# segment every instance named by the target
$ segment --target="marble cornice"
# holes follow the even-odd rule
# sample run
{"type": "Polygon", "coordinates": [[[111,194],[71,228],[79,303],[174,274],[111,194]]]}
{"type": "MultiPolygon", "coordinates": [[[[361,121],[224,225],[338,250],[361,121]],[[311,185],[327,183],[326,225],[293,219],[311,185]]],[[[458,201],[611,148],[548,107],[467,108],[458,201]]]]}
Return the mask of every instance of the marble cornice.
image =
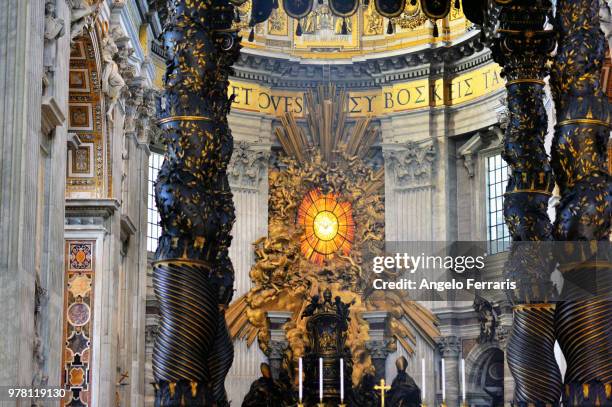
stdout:
{"type": "Polygon", "coordinates": [[[66,224],[95,224],[95,218],[101,219],[105,219],[111,216],[122,207],[117,199],[97,199],[75,198],[68,198],[65,202],[65,208],[66,224]]]}
{"type": "Polygon", "coordinates": [[[358,89],[374,88],[399,81],[407,81],[432,76],[455,75],[492,62],[490,51],[485,49],[478,35],[472,35],[460,43],[432,48],[425,48],[404,53],[351,61],[345,63],[337,61],[332,64],[319,64],[289,56],[284,58],[272,53],[259,53],[253,50],[244,50],[234,67],[235,71],[234,79],[251,81],[263,85],[277,88],[294,89],[314,88],[322,83],[332,82],[338,85],[358,89]]]}

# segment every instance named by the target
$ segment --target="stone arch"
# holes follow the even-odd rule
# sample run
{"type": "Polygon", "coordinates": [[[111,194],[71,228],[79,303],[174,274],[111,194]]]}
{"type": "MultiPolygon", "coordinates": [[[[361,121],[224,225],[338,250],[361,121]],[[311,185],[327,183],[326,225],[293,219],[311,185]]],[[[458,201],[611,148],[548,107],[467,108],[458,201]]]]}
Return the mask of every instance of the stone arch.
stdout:
{"type": "Polygon", "coordinates": [[[66,196],[70,198],[105,198],[111,196],[111,176],[108,157],[110,150],[110,138],[107,133],[107,129],[104,111],[104,99],[101,86],[102,64],[97,31],[91,30],[75,38],[71,46],[70,59],[68,123],[69,143],[67,162],[66,185],[66,196]]]}
{"type": "Polygon", "coordinates": [[[497,344],[493,343],[480,344],[470,351],[466,358],[466,372],[467,390],[470,401],[470,405],[481,406],[503,406],[504,384],[504,353],[497,344]]]}

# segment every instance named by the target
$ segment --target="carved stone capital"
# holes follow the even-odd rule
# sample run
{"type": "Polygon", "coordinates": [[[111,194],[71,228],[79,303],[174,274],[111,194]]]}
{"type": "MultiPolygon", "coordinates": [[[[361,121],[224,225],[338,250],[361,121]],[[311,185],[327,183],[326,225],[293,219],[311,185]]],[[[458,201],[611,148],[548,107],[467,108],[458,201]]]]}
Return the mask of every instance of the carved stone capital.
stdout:
{"type": "Polygon", "coordinates": [[[138,107],[137,112],[136,131],[138,142],[147,144],[150,143],[160,131],[156,123],[156,101],[159,92],[152,88],[148,87],[144,89],[143,96],[143,102],[138,107]]]}
{"type": "Polygon", "coordinates": [[[396,188],[407,189],[432,186],[435,164],[438,155],[437,144],[434,138],[419,142],[410,142],[397,147],[387,149],[382,152],[385,160],[386,171],[392,178],[392,183],[396,188]]]}
{"type": "Polygon", "coordinates": [[[371,358],[374,359],[386,359],[390,351],[389,349],[390,341],[386,340],[377,340],[373,341],[369,341],[365,344],[371,358]]]}
{"type": "Polygon", "coordinates": [[[267,349],[267,355],[269,359],[274,360],[280,360],[284,357],[284,353],[287,348],[287,343],[282,341],[277,341],[271,340],[267,349]]]}
{"type": "Polygon", "coordinates": [[[125,101],[125,111],[124,130],[125,134],[135,134],[139,143],[148,144],[154,140],[155,136],[159,134],[159,130],[155,120],[156,110],[156,100],[159,92],[146,85],[144,77],[136,77],[128,82],[127,87],[125,101]]]}
{"type": "Polygon", "coordinates": [[[144,96],[145,85],[144,82],[144,78],[138,77],[127,83],[127,96],[125,102],[124,131],[126,134],[136,132],[136,123],[138,108],[142,105],[144,96]]]}
{"type": "Polygon", "coordinates": [[[258,190],[261,182],[266,176],[270,154],[268,151],[254,150],[253,145],[242,141],[235,144],[232,157],[228,166],[228,174],[230,185],[241,188],[258,190]]]}
{"type": "Polygon", "coordinates": [[[442,357],[447,358],[458,358],[461,346],[461,341],[456,335],[450,335],[445,337],[441,337],[437,339],[437,343],[438,349],[442,357]]]}

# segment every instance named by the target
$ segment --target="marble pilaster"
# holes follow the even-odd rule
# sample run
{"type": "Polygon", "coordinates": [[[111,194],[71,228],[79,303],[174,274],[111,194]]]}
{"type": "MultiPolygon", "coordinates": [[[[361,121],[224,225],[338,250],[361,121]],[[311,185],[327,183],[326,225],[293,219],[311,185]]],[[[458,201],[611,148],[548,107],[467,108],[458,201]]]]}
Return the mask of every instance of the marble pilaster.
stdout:
{"type": "Polygon", "coordinates": [[[386,194],[386,235],[388,241],[432,241],[434,236],[432,220],[432,213],[434,186],[432,182],[437,154],[437,146],[434,140],[429,139],[422,142],[407,142],[397,146],[384,148],[386,185],[391,187],[386,194]]]}
{"type": "MultiPolygon", "coordinates": [[[[234,300],[247,293],[251,287],[249,273],[254,261],[253,241],[267,235],[268,225],[268,163],[270,155],[272,131],[272,123],[270,119],[257,115],[234,111],[228,118],[234,141],[234,152],[228,168],[228,176],[234,199],[236,219],[232,232],[233,239],[230,248],[230,255],[235,271],[234,300]]],[[[232,404],[240,405],[252,382],[260,377],[260,364],[267,359],[255,340],[250,348],[245,340],[234,340],[234,362],[226,378],[226,387],[232,404]]]]}
{"type": "Polygon", "coordinates": [[[510,407],[514,400],[514,392],[515,384],[514,379],[510,371],[508,361],[506,355],[506,350],[512,326],[513,316],[511,308],[507,301],[503,301],[502,312],[499,319],[499,324],[496,330],[496,337],[498,346],[504,353],[504,407],[510,407]]]}
{"type": "Polygon", "coordinates": [[[268,311],[267,316],[270,332],[270,339],[269,348],[267,354],[273,377],[278,380],[282,364],[284,353],[287,348],[288,344],[284,328],[285,323],[290,321],[293,313],[284,311],[268,311]]]}
{"type": "Polygon", "coordinates": [[[267,234],[268,218],[268,165],[271,147],[270,140],[272,133],[271,121],[258,115],[252,115],[241,113],[232,113],[228,118],[234,139],[234,151],[228,169],[228,176],[231,188],[234,195],[234,202],[236,209],[236,220],[232,233],[233,238],[229,253],[235,269],[234,298],[238,298],[249,290],[251,286],[249,275],[250,268],[254,263],[254,254],[252,243],[259,238],[267,234]]]}
{"type": "Polygon", "coordinates": [[[361,316],[369,325],[368,335],[369,333],[369,339],[366,343],[366,347],[370,356],[375,369],[375,374],[377,382],[382,378],[386,378],[386,362],[389,351],[389,344],[393,341],[386,336],[388,312],[386,311],[372,311],[368,312],[363,312],[361,316]]]}
{"type": "Polygon", "coordinates": [[[123,275],[121,279],[122,289],[121,295],[123,312],[121,322],[123,326],[118,346],[120,350],[120,370],[130,373],[129,386],[121,386],[123,406],[139,406],[144,405],[144,397],[146,384],[144,375],[145,369],[145,328],[146,298],[147,260],[146,237],[147,217],[147,193],[149,148],[147,144],[140,144],[133,135],[126,135],[127,151],[127,170],[124,181],[124,195],[121,214],[121,241],[123,256],[122,261],[123,275]]]}
{"type": "Polygon", "coordinates": [[[123,289],[122,297],[125,310],[121,320],[124,327],[119,345],[121,352],[120,370],[126,371],[130,373],[129,386],[119,387],[124,406],[143,406],[147,385],[145,362],[147,330],[145,321],[147,289],[147,270],[148,264],[146,243],[147,217],[148,168],[150,151],[149,146],[150,139],[156,132],[154,121],[154,101],[155,91],[148,87],[144,78],[138,77],[129,82],[124,103],[126,113],[123,127],[124,133],[120,138],[123,142],[121,184],[122,205],[121,210],[122,251],[125,270],[121,280],[123,289]]]}
{"type": "MultiPolygon", "coordinates": [[[[34,325],[35,307],[35,281],[40,265],[39,227],[36,221],[42,193],[40,186],[41,169],[39,140],[41,131],[41,107],[43,64],[42,58],[44,19],[44,1],[7,0],[0,3],[0,47],[3,57],[0,66],[0,86],[3,92],[0,102],[0,221],[0,307],[0,325],[4,331],[11,334],[0,336],[0,381],[1,385],[28,386],[37,380],[33,376],[35,360],[39,355],[34,355],[35,329],[34,325]]],[[[24,406],[30,402],[0,402],[4,406],[24,406]]]]}
{"type": "Polygon", "coordinates": [[[43,59],[51,58],[43,63],[45,71],[41,109],[42,117],[40,171],[39,179],[43,180],[44,188],[40,190],[44,196],[39,202],[40,217],[37,223],[39,228],[41,249],[40,268],[41,287],[46,291],[45,302],[41,303],[40,320],[40,334],[43,346],[44,361],[42,369],[42,378],[47,385],[56,387],[60,385],[61,379],[57,372],[62,360],[63,344],[62,318],[56,317],[63,314],[64,298],[64,232],[66,152],[68,105],[69,41],[67,24],[70,14],[67,4],[62,1],[56,1],[53,21],[60,25],[65,25],[63,29],[46,37],[43,59]],[[53,62],[52,68],[47,64],[53,62]]]}
{"type": "MultiPolygon", "coordinates": [[[[446,380],[445,387],[445,399],[447,407],[458,407],[460,402],[460,391],[461,391],[459,382],[460,370],[460,363],[459,359],[460,351],[460,341],[458,337],[452,335],[439,338],[438,345],[441,358],[444,358],[445,364],[445,376],[446,380]]],[[[440,394],[440,401],[442,401],[442,394],[440,394]]]]}
{"type": "MultiPolygon", "coordinates": [[[[145,320],[145,356],[144,354],[145,359],[143,377],[145,383],[144,394],[144,401],[143,405],[146,407],[150,407],[154,406],[155,400],[155,390],[153,384],[155,382],[152,367],[152,359],[155,337],[156,339],[159,320],[157,313],[149,313],[148,311],[145,320]]],[[[147,277],[146,284],[147,298],[146,307],[149,309],[158,307],[154,299],[152,283],[152,268],[148,266],[147,269],[147,277]]]]}
{"type": "Polygon", "coordinates": [[[121,242],[120,237],[120,202],[115,199],[67,199],[66,204],[66,215],[65,236],[66,240],[94,240],[96,248],[94,266],[94,288],[92,355],[90,363],[92,372],[89,388],[92,396],[92,406],[102,406],[113,405],[116,401],[117,384],[119,376],[117,370],[119,357],[118,353],[119,309],[120,291],[119,278],[121,242]]]}

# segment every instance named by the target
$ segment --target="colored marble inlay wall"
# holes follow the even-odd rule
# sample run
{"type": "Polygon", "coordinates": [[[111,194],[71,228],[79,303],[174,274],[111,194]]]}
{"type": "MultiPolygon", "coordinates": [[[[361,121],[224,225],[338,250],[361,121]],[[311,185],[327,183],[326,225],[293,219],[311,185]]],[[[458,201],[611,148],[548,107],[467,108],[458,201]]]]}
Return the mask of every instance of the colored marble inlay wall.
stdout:
{"type": "Polygon", "coordinates": [[[90,405],[91,395],[90,389],[91,375],[92,329],[93,289],[95,252],[95,243],[91,241],[66,241],[66,266],[64,300],[64,351],[62,367],[62,385],[66,390],[66,396],[60,406],[73,407],[90,405]]]}

